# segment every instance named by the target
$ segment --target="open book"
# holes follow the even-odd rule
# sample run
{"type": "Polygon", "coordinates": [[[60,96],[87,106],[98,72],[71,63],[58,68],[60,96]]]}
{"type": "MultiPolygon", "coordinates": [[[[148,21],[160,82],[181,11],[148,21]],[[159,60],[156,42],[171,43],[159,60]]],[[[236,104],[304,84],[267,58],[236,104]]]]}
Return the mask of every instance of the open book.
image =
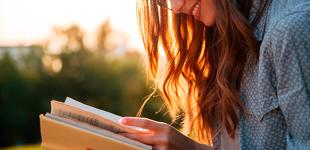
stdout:
{"type": "Polygon", "coordinates": [[[146,134],[150,132],[148,130],[136,127],[128,126],[123,125],[119,123],[120,116],[95,108],[84,104],[70,98],[66,98],[64,103],[56,101],[55,100],[51,101],[51,112],[44,115],[40,115],[40,124],[42,140],[42,147],[45,149],[50,149],[63,150],[67,149],[82,150],[92,150],[103,149],[124,150],[149,149],[151,150],[153,148],[151,146],[129,139],[118,134],[119,133],[135,133],[146,134]]]}

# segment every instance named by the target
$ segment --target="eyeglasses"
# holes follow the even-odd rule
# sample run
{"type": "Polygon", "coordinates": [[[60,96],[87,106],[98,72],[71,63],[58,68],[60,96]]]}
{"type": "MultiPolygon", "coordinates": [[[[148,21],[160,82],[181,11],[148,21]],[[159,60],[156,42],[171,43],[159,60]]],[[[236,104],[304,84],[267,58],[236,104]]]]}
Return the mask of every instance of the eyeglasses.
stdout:
{"type": "Polygon", "coordinates": [[[170,10],[172,10],[171,5],[171,4],[170,0],[156,0],[157,5],[162,8],[170,10]]]}

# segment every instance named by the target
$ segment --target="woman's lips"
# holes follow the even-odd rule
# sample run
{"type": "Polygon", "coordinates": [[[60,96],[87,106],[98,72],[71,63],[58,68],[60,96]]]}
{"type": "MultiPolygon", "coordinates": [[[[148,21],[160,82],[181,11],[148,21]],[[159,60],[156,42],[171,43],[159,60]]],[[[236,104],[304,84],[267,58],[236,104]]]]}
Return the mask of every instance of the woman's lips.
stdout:
{"type": "Polygon", "coordinates": [[[194,7],[193,11],[192,12],[193,17],[194,15],[195,20],[199,20],[201,12],[201,8],[200,1],[198,2],[197,3],[194,7]]]}

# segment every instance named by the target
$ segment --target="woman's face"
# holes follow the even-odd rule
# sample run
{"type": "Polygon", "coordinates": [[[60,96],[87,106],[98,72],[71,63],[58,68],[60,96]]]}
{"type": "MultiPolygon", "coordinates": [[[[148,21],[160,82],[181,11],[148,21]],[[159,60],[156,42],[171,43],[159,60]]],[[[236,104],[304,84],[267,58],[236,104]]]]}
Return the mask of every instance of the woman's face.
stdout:
{"type": "Polygon", "coordinates": [[[167,0],[170,1],[171,8],[174,13],[185,13],[189,15],[193,15],[195,19],[200,21],[204,23],[207,26],[211,26],[214,24],[215,20],[215,0],[167,0]]]}

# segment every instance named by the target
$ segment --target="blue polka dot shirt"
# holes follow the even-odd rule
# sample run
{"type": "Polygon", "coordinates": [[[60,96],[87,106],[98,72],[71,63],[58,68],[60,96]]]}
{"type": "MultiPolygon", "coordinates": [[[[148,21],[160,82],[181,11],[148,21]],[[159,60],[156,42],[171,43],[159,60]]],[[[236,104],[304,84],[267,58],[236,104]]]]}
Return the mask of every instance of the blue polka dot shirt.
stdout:
{"type": "MultiPolygon", "coordinates": [[[[283,150],[287,149],[294,150],[310,150],[310,0],[273,0],[254,32],[258,40],[262,41],[258,63],[251,63],[250,59],[243,76],[240,96],[246,108],[246,110],[240,114],[240,123],[238,127],[240,147],[243,150],[283,150]]],[[[253,0],[258,2],[260,0],[253,0]]],[[[255,12],[255,5],[253,9],[255,12]]]]}

